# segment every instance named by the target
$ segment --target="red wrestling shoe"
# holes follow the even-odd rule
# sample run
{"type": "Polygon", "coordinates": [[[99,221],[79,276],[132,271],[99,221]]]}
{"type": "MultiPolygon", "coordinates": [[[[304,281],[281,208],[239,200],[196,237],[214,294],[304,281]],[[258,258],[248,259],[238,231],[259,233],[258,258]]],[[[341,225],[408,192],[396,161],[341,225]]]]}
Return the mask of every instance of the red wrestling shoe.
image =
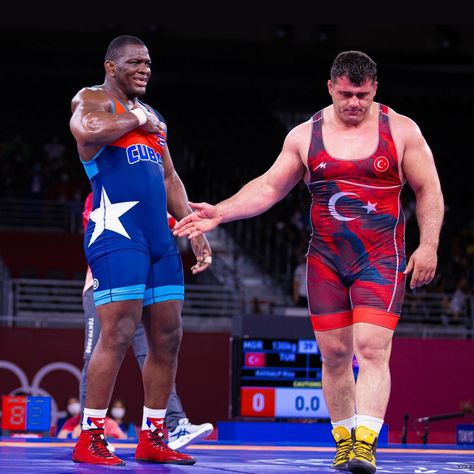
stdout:
{"type": "Polygon", "coordinates": [[[78,440],[73,450],[72,459],[74,462],[81,463],[97,464],[113,466],[125,465],[125,462],[109,451],[104,435],[104,429],[91,429],[89,430],[82,430],[78,440]]]}
{"type": "Polygon", "coordinates": [[[140,461],[168,464],[174,464],[191,465],[196,463],[196,459],[191,456],[177,452],[171,449],[165,442],[164,434],[158,429],[154,431],[148,430],[142,430],[139,437],[139,441],[136,450],[136,459],[140,461]]]}

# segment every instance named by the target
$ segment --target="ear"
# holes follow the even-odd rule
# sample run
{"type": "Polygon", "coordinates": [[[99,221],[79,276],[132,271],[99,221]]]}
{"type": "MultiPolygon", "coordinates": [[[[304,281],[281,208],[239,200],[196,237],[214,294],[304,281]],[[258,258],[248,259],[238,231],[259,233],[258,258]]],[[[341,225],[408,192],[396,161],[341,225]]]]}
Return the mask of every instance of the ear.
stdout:
{"type": "Polygon", "coordinates": [[[332,96],[333,88],[333,84],[331,80],[329,79],[327,82],[328,91],[331,96],[332,96]]]}
{"type": "Polygon", "coordinates": [[[115,77],[115,65],[112,61],[108,60],[106,60],[104,64],[104,68],[106,72],[106,74],[112,76],[110,77],[115,77]]]}
{"type": "Polygon", "coordinates": [[[374,98],[376,94],[377,92],[378,83],[376,80],[374,83],[374,98]]]}

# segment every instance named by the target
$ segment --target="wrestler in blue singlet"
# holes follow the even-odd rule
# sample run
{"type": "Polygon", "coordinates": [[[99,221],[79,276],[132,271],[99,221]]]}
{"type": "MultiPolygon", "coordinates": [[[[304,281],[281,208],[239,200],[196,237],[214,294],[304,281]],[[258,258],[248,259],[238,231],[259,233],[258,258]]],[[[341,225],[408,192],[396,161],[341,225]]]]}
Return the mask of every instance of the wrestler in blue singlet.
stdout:
{"type": "MultiPolygon", "coordinates": [[[[89,162],[82,162],[91,183],[94,199],[90,220],[85,233],[84,246],[86,257],[94,278],[94,299],[96,306],[118,301],[144,298],[144,306],[167,300],[184,300],[184,280],[180,255],[168,225],[167,204],[162,157],[166,141],[166,132],[158,134],[150,133],[141,128],[136,128],[104,147],[89,162]]],[[[116,98],[111,97],[115,114],[129,112],[128,108],[116,98]]],[[[147,107],[162,122],[161,114],[147,107]]]]}

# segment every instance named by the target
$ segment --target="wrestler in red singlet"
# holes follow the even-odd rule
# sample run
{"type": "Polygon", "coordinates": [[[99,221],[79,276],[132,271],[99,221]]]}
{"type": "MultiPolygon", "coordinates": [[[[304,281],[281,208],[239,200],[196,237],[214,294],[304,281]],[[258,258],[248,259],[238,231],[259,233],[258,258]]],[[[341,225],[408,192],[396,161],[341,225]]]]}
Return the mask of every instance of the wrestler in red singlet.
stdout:
{"type": "Polygon", "coordinates": [[[400,176],[399,163],[389,124],[388,107],[379,104],[379,139],[377,147],[371,155],[354,160],[341,159],[331,156],[325,149],[323,137],[324,116],[321,110],[312,117],[312,135],[308,158],[308,168],[310,172],[309,190],[312,196],[311,217],[313,228],[308,254],[307,280],[309,304],[313,328],[318,331],[340,328],[358,322],[365,322],[395,329],[401,311],[405,284],[404,217],[400,201],[400,195],[403,184],[400,176]]]}

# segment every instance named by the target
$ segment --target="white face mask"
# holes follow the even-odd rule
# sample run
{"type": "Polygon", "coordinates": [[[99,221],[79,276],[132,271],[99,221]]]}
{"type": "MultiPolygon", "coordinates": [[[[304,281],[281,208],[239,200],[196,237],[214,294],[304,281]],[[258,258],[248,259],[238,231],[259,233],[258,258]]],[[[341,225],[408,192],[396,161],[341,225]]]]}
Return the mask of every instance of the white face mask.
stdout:
{"type": "Polygon", "coordinates": [[[74,416],[80,413],[80,403],[75,402],[68,405],[67,410],[71,415],[72,416],[74,416]]]}
{"type": "Polygon", "coordinates": [[[125,414],[125,409],[123,408],[115,407],[111,409],[111,414],[113,418],[118,419],[123,419],[123,418],[125,414]]]}

